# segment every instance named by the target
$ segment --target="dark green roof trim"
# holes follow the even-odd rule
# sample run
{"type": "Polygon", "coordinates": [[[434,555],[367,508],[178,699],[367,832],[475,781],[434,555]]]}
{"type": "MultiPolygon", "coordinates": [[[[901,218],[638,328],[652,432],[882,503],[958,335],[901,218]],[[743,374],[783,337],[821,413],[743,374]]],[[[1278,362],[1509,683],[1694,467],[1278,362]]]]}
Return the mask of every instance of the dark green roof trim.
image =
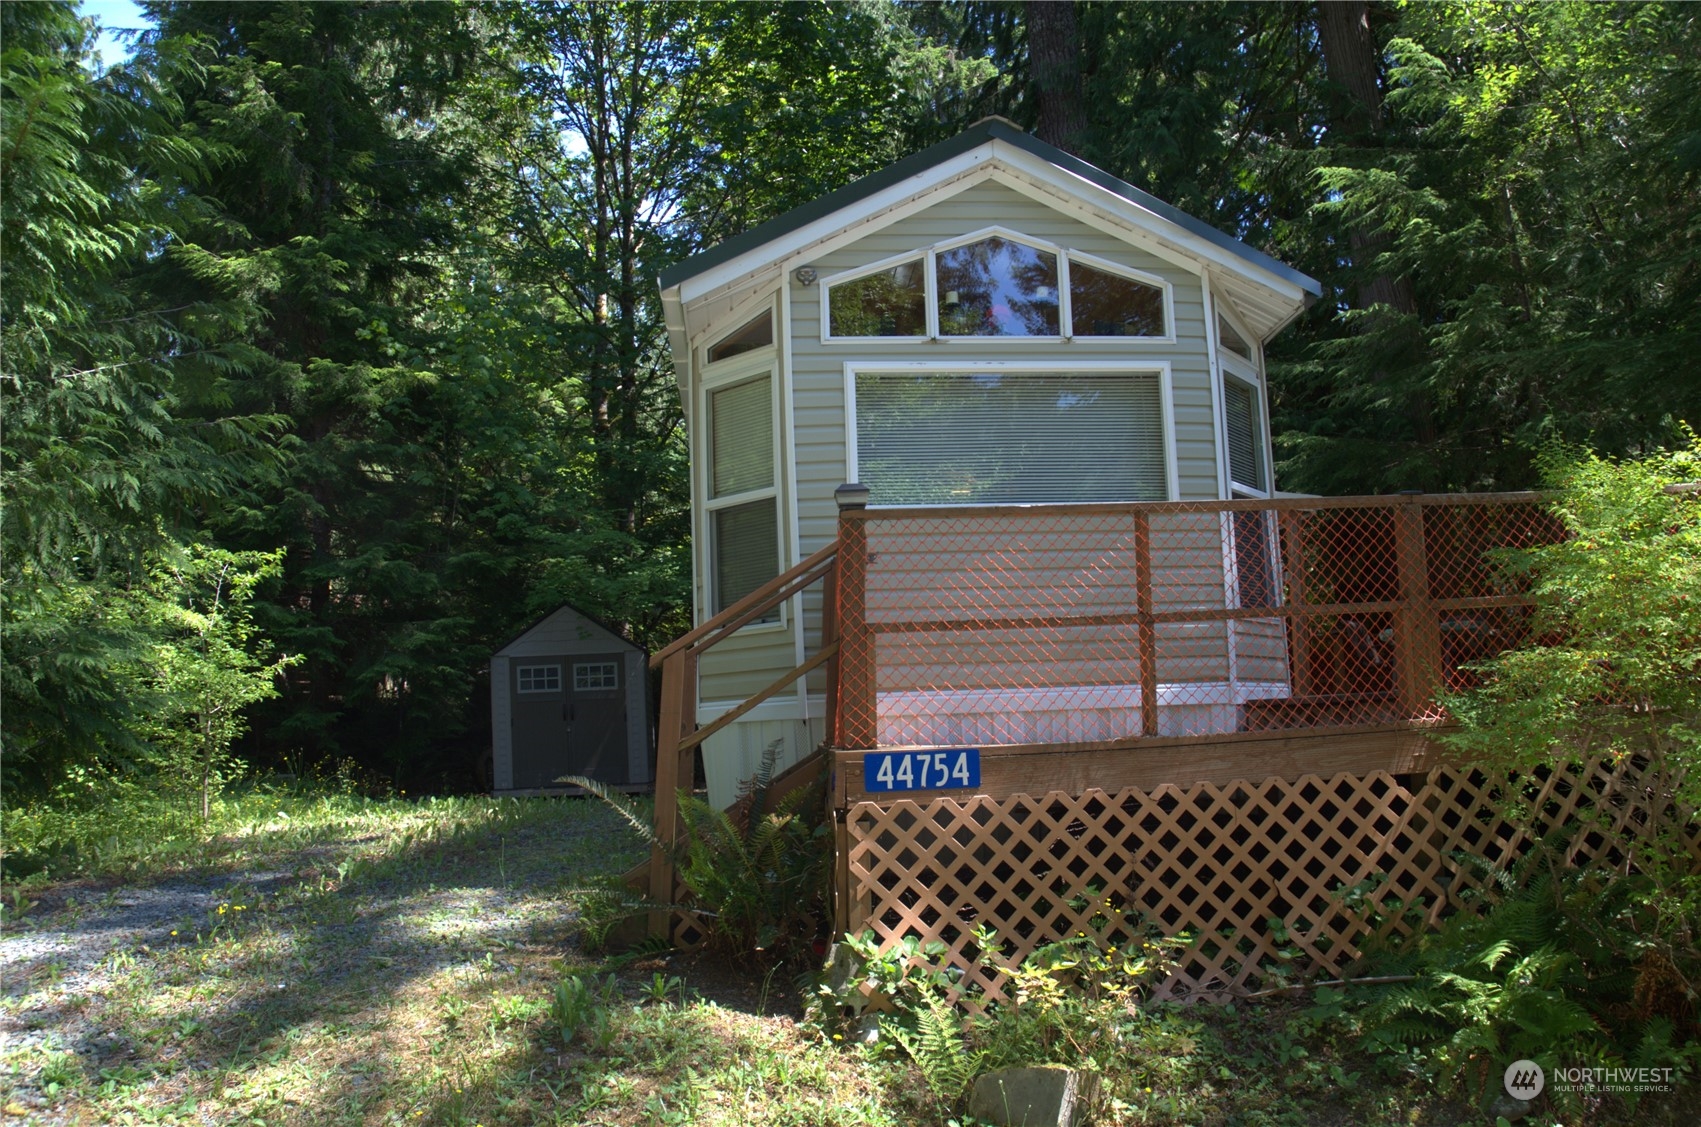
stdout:
{"type": "Polygon", "coordinates": [[[1141,206],[1190,233],[1294,285],[1312,297],[1322,296],[1321,283],[1136,187],[1022,131],[1001,120],[989,119],[973,126],[957,136],[916,153],[888,167],[798,207],[667,268],[658,275],[661,289],[668,289],[898,183],[993,140],[1004,141],[1141,206]]]}

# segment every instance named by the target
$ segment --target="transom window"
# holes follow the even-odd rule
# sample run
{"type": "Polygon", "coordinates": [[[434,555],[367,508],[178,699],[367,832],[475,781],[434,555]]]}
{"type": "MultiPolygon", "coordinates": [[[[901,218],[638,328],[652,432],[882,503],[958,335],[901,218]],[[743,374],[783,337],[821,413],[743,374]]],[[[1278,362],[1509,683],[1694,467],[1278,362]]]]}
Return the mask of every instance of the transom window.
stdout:
{"type": "Polygon", "coordinates": [[[559,664],[525,665],[516,666],[517,692],[524,693],[561,692],[562,683],[562,670],[559,664]]]}
{"type": "Polygon", "coordinates": [[[613,690],[618,688],[618,662],[594,662],[592,663],[575,663],[573,667],[573,686],[575,692],[613,690]]]}
{"type": "Polygon", "coordinates": [[[937,258],[939,335],[944,336],[982,336],[1052,337],[1059,336],[1058,255],[1002,238],[994,237],[939,252],[937,258]]]}
{"type": "Polygon", "coordinates": [[[1045,339],[1124,337],[1168,338],[1170,331],[1167,286],[1159,279],[1063,248],[1041,243],[1001,230],[831,279],[822,286],[827,339],[874,338],[952,338],[999,337],[1045,339]]]}
{"type": "Polygon", "coordinates": [[[1169,498],[1160,376],[1149,372],[860,371],[854,376],[858,479],[869,487],[871,503],[887,505],[942,505],[1163,500],[1169,498]]]}
{"type": "Polygon", "coordinates": [[[854,337],[923,337],[927,335],[926,312],[926,273],[924,260],[917,258],[834,287],[830,310],[830,331],[833,336],[854,337]]]}
{"type": "Polygon", "coordinates": [[[772,310],[764,312],[711,346],[707,352],[707,362],[712,363],[773,345],[772,310]]]}
{"type": "Polygon", "coordinates": [[[1072,330],[1074,336],[1165,336],[1164,292],[1158,287],[1077,262],[1072,264],[1070,285],[1072,330]]]}

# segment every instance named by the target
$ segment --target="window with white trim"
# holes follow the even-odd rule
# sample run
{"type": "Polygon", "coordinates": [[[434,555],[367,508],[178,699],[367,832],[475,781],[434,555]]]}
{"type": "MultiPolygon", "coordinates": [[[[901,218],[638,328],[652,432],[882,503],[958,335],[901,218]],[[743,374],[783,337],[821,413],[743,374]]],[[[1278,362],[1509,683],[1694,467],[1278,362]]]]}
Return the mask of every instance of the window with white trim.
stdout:
{"type": "Polygon", "coordinates": [[[936,252],[939,336],[973,336],[1059,337],[1059,255],[1015,241],[997,236],[936,252]]]}
{"type": "MultiPolygon", "coordinates": [[[[779,574],[778,494],[775,472],[774,380],[771,369],[753,377],[712,388],[706,394],[709,438],[707,519],[708,523],[711,613],[719,613],[779,574]]],[[[777,610],[762,621],[777,620],[777,610]]]]}
{"type": "Polygon", "coordinates": [[[927,333],[926,298],[926,272],[924,260],[920,257],[828,287],[829,331],[833,337],[925,337],[927,333]]]}
{"type": "Polygon", "coordinates": [[[707,350],[707,362],[713,363],[759,349],[772,346],[774,342],[771,309],[754,318],[738,329],[719,340],[707,350]]]}
{"type": "Polygon", "coordinates": [[[614,690],[618,688],[618,662],[593,662],[591,663],[574,663],[573,668],[573,686],[575,692],[614,690]]]}
{"type": "Polygon", "coordinates": [[[559,664],[547,665],[519,665],[515,667],[516,686],[518,693],[553,693],[562,691],[562,670],[559,664]]]}
{"type": "Polygon", "coordinates": [[[1001,228],[992,228],[823,280],[824,341],[877,338],[943,339],[993,336],[1035,340],[1117,337],[1164,339],[1172,334],[1168,284],[1158,277],[1001,228]]]}
{"type": "Polygon", "coordinates": [[[947,370],[943,371],[857,371],[854,379],[858,477],[870,490],[870,502],[882,505],[946,505],[1164,500],[1169,497],[1160,376],[1151,372],[947,370]]]}
{"type": "Polygon", "coordinates": [[[1264,434],[1257,387],[1225,370],[1223,382],[1226,441],[1231,481],[1237,490],[1264,496],[1268,491],[1265,472],[1264,434]]]}

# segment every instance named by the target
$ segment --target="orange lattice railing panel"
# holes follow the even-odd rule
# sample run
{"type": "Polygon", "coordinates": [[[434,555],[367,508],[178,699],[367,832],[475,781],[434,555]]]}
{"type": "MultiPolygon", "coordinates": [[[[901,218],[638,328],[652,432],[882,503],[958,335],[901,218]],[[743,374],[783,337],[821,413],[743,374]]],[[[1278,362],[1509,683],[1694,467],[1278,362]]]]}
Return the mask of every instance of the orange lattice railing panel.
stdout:
{"type": "MultiPolygon", "coordinates": [[[[1084,933],[1121,943],[1147,928],[1194,939],[1160,997],[1215,996],[1259,988],[1275,964],[1299,953],[1314,971],[1338,974],[1356,960],[1372,925],[1342,894],[1357,887],[1368,905],[1423,902],[1429,921],[1460,905],[1462,891],[1483,885],[1487,864],[1507,867],[1553,829],[1575,822],[1561,857],[1568,864],[1621,864],[1634,836],[1655,821],[1684,824],[1667,793],[1634,762],[1602,760],[1568,765],[1531,779],[1496,782],[1474,772],[1446,766],[1415,777],[1376,772],[1086,793],[861,802],[847,810],[843,843],[849,932],[869,930],[888,947],[909,936],[946,943],[973,985],[995,992],[999,982],[976,962],[971,933],[980,925],[996,932],[1008,957],[1020,958],[1046,942],[1084,933]]],[[[1689,820],[1690,855],[1701,865],[1701,825],[1689,820]]],[[[1415,921],[1394,912],[1384,926],[1407,934],[1415,921]]]]}
{"type": "Polygon", "coordinates": [[[1500,554],[1563,535],[1534,494],[1489,497],[1418,497],[852,511],[842,514],[836,602],[841,647],[833,701],[836,742],[843,747],[1056,744],[1248,731],[1436,721],[1438,690],[1469,683],[1469,664],[1524,640],[1529,601],[1500,554]]]}

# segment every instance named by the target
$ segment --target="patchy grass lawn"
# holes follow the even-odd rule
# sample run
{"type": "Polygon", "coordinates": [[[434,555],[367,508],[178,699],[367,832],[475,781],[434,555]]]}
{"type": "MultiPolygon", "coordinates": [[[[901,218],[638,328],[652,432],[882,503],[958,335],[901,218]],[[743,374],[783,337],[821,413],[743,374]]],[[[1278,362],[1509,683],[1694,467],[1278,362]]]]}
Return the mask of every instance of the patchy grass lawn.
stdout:
{"type": "Polygon", "coordinates": [[[27,886],[28,913],[8,922],[0,947],[5,983],[0,1005],[2,1114],[40,1123],[146,1122],[303,1124],[896,1123],[861,1062],[800,1031],[791,1016],[761,1012],[791,1006],[790,981],[743,981],[713,967],[701,972],[752,1013],[722,1006],[693,992],[694,971],[653,961],[630,966],[594,999],[602,1024],[564,1045],[554,996],[561,983],[607,969],[576,945],[578,888],[636,863],[642,851],[602,804],[583,800],[329,800],[278,800],[276,813],[210,842],[198,862],[176,851],[169,863],[130,875],[27,886]]]}
{"type": "MultiPolygon", "coordinates": [[[[0,1122],[43,1123],[574,1125],[896,1125],[944,1123],[946,1115],[908,1064],[834,1041],[799,1020],[799,987],[786,972],[678,957],[608,960],[582,952],[579,890],[638,861],[641,850],[602,804],[584,800],[251,798],[210,842],[157,854],[117,848],[124,874],[25,884],[10,890],[1,967],[0,1122]]],[[[1369,1079],[1363,1062],[1306,1032],[1299,1003],[1277,1003],[1253,1008],[1160,1013],[1147,1051],[1128,1062],[1138,1095],[1100,1119],[1121,1124],[1492,1124],[1479,1110],[1409,1084],[1369,1079]]],[[[1658,1122],[1685,1122],[1681,1108],[1643,1108],[1658,1122]]],[[[1604,1108],[1589,1123],[1632,1122],[1604,1108]]]]}

